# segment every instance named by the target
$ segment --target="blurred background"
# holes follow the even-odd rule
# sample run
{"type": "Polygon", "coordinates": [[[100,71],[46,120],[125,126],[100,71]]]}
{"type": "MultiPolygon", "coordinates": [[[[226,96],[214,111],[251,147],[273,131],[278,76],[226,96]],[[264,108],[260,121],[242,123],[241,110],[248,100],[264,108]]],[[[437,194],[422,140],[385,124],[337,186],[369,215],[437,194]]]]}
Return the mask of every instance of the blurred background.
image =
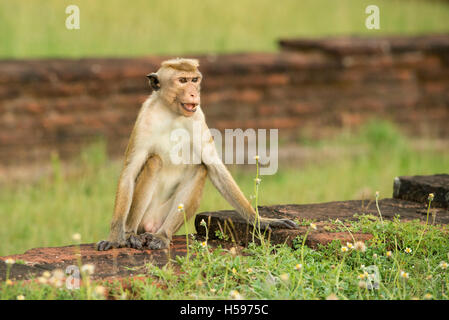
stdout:
{"type": "MultiPolygon", "coordinates": [[[[156,70],[163,59],[181,56],[198,58],[203,72],[202,106],[210,127],[220,129],[274,128],[279,130],[279,169],[275,175],[262,177],[259,199],[261,205],[322,202],[355,199],[372,199],[377,190],[384,197],[391,197],[393,178],[400,175],[447,173],[449,169],[449,1],[417,0],[362,1],[358,0],[248,1],[191,0],[187,1],[80,1],[42,0],[26,1],[0,0],[0,220],[0,255],[19,253],[33,247],[66,245],[72,243],[71,234],[81,232],[84,242],[95,242],[107,236],[114,203],[114,196],[124,150],[139,108],[150,92],[145,75],[156,70]],[[377,5],[380,13],[380,29],[368,29],[365,25],[368,5],[377,5]],[[66,29],[68,5],[78,5],[80,13],[80,29],[66,29]]],[[[231,166],[234,177],[248,198],[253,194],[254,165],[231,166]]],[[[231,208],[208,182],[199,211],[221,210],[231,208]]]]}

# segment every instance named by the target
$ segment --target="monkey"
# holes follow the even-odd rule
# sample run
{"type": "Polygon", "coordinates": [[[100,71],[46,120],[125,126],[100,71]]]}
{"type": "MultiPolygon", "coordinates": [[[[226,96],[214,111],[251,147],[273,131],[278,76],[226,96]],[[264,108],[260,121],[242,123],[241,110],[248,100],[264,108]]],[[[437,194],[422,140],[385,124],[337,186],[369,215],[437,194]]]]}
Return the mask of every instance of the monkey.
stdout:
{"type": "Polygon", "coordinates": [[[169,247],[173,235],[182,225],[185,219],[193,217],[199,206],[206,178],[209,177],[213,185],[247,222],[253,225],[258,221],[260,228],[298,228],[293,221],[286,219],[273,219],[258,217],[255,210],[240,189],[218,155],[213,138],[206,123],[200,104],[200,87],[203,76],[199,70],[199,63],[197,59],[176,58],[162,62],[158,71],[147,75],[152,92],[140,109],[125,152],[124,162],[118,182],[113,215],[107,240],[101,240],[96,244],[97,250],[104,251],[113,248],[128,247],[139,249],[165,249],[169,247]],[[174,129],[182,128],[191,134],[194,122],[199,123],[205,137],[201,142],[201,149],[193,148],[193,152],[200,160],[193,163],[174,163],[169,155],[173,144],[169,136],[174,129]],[[177,207],[183,203],[182,213],[177,207]],[[200,150],[210,150],[207,154],[200,150]]]}

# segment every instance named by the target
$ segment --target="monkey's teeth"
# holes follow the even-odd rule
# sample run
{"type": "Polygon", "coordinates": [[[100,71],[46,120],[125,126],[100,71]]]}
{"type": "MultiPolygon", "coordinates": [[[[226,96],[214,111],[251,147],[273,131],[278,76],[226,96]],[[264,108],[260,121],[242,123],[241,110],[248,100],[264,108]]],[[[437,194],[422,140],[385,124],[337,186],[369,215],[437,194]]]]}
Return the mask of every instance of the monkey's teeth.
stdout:
{"type": "Polygon", "coordinates": [[[197,105],[196,104],[192,104],[182,103],[182,105],[186,110],[191,111],[192,111],[192,112],[196,110],[197,105]]]}

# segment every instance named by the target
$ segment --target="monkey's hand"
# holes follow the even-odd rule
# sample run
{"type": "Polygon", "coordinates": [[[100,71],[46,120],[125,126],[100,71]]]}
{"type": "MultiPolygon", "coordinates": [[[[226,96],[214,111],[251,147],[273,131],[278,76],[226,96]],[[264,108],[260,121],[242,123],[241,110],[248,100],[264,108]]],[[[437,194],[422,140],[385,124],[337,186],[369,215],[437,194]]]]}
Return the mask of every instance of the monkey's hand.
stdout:
{"type": "Polygon", "coordinates": [[[147,247],[149,249],[154,250],[165,249],[169,247],[170,245],[170,239],[169,239],[163,235],[159,234],[154,234],[147,232],[146,233],[140,234],[139,237],[143,247],[147,247]]]}
{"type": "Polygon", "coordinates": [[[134,234],[136,233],[128,232],[126,238],[126,246],[129,248],[139,249],[143,249],[144,242],[143,244],[142,240],[143,240],[141,236],[134,234]]]}
{"type": "Polygon", "coordinates": [[[121,243],[113,241],[104,240],[100,240],[96,245],[97,250],[100,251],[106,251],[115,248],[120,248],[125,246],[127,244],[125,243],[121,243]]]}
{"type": "Polygon", "coordinates": [[[123,232],[118,232],[114,233],[112,231],[108,239],[109,240],[103,240],[99,241],[96,245],[98,251],[106,251],[115,248],[119,248],[126,247],[127,245],[127,237],[125,237],[125,233],[123,232]]]}
{"type": "Polygon", "coordinates": [[[119,241],[109,241],[103,240],[97,243],[97,250],[101,251],[105,251],[114,248],[120,248],[125,247],[137,249],[142,249],[143,245],[141,237],[132,232],[127,232],[126,235],[126,239],[127,240],[118,242],[119,241]]]}
{"type": "MultiPolygon", "coordinates": [[[[267,230],[276,229],[298,229],[299,227],[296,223],[291,220],[285,218],[279,219],[275,219],[261,218],[260,221],[260,228],[263,229],[269,229],[267,230]]],[[[256,221],[256,227],[258,226],[256,221]]]]}

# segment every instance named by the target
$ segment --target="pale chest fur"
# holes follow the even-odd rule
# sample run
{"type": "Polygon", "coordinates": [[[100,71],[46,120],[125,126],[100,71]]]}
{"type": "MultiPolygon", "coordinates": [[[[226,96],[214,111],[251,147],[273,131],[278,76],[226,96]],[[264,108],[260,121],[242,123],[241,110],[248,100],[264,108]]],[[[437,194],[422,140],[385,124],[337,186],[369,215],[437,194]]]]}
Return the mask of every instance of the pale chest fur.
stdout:
{"type": "Polygon", "coordinates": [[[148,151],[148,155],[157,154],[161,159],[163,164],[160,175],[165,178],[158,181],[157,191],[162,201],[169,198],[178,184],[183,180],[192,176],[198,165],[173,161],[173,156],[180,155],[179,150],[188,150],[192,153],[194,149],[192,143],[192,118],[187,118],[174,115],[168,110],[153,106],[143,110],[142,114],[139,116],[141,124],[136,143],[146,147],[144,148],[148,151]],[[183,136],[182,140],[179,136],[183,136]]]}

